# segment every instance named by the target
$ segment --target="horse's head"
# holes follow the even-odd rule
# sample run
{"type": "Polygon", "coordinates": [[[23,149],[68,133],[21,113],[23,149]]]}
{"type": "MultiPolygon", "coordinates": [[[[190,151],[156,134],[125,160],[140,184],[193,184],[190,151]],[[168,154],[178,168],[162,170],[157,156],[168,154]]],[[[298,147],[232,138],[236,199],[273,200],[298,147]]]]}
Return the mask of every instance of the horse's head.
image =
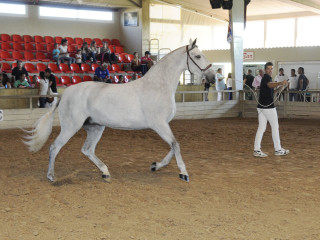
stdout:
{"type": "Polygon", "coordinates": [[[206,78],[211,79],[215,77],[215,72],[212,67],[212,64],[208,61],[204,55],[198,48],[196,44],[197,39],[196,39],[192,42],[190,39],[190,44],[186,46],[187,60],[187,68],[191,73],[196,74],[200,76],[204,75],[206,78]]]}

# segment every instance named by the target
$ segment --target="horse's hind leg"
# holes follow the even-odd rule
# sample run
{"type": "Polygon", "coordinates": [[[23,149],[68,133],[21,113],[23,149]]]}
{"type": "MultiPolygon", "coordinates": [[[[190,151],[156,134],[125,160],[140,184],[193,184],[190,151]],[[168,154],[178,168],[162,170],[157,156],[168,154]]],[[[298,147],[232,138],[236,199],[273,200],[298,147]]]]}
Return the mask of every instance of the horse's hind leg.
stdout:
{"type": "Polygon", "coordinates": [[[179,177],[183,180],[189,182],[189,176],[187,172],[186,167],[182,158],[179,145],[174,136],[172,132],[168,123],[164,123],[160,125],[159,125],[154,128],[153,129],[159,134],[162,139],[168,143],[171,148],[170,152],[167,155],[160,163],[153,163],[151,167],[151,170],[157,170],[162,167],[167,165],[170,161],[174,153],[175,155],[177,164],[180,171],[179,177]]]}
{"type": "Polygon", "coordinates": [[[91,161],[98,167],[103,174],[102,177],[103,177],[105,181],[109,182],[111,178],[110,179],[110,174],[107,166],[99,159],[97,157],[95,154],[95,150],[96,146],[100,139],[105,128],[105,126],[95,125],[86,124],[82,127],[87,131],[87,138],[81,150],[84,155],[88,156],[91,161]]]}

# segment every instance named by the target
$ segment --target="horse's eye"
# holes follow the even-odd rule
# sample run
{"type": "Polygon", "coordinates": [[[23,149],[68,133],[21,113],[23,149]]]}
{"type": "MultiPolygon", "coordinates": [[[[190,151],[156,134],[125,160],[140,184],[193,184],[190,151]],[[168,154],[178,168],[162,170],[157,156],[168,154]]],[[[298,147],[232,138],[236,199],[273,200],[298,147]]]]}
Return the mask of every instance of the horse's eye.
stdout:
{"type": "Polygon", "coordinates": [[[200,59],[202,57],[199,55],[194,56],[198,59],[200,59]]]}

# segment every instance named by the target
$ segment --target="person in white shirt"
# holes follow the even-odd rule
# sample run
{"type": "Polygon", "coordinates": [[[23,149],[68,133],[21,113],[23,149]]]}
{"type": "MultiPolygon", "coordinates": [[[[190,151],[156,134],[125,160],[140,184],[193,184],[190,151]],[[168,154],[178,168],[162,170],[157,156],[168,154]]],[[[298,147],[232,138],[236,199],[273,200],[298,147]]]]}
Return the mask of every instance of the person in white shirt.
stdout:
{"type": "Polygon", "coordinates": [[[78,64],[81,70],[82,56],[81,49],[78,49],[76,55],[75,53],[76,64],[78,64]]]}
{"type": "MultiPolygon", "coordinates": [[[[222,69],[220,67],[217,71],[216,76],[216,83],[215,81],[216,89],[217,91],[221,91],[225,89],[225,83],[224,78],[225,78],[222,73],[222,69]]],[[[218,94],[217,101],[222,101],[223,99],[223,93],[221,92],[216,93],[218,94]]]]}
{"type": "Polygon", "coordinates": [[[256,90],[260,88],[261,80],[264,74],[264,73],[263,69],[259,69],[259,75],[258,75],[255,77],[252,85],[255,89],[256,90]]]}
{"type": "MultiPolygon", "coordinates": [[[[226,81],[227,90],[232,90],[232,73],[228,73],[228,77],[226,81]]],[[[229,100],[232,100],[233,99],[232,92],[229,92],[229,100]]]]}
{"type": "MultiPolygon", "coordinates": [[[[279,69],[279,73],[275,78],[275,82],[281,82],[285,80],[288,81],[289,78],[288,77],[285,73],[284,75],[284,69],[282,68],[279,69]]],[[[282,92],[282,93],[279,97],[279,102],[281,99],[281,95],[284,101],[284,92],[282,92]]]]}
{"type": "MultiPolygon", "coordinates": [[[[292,91],[297,91],[298,89],[298,77],[295,73],[295,69],[291,69],[291,76],[289,78],[289,90],[292,91]]],[[[289,93],[289,101],[297,101],[297,94],[295,93],[289,93]]]]}
{"type": "MultiPolygon", "coordinates": [[[[40,81],[38,93],[40,96],[42,95],[46,95],[48,94],[49,86],[49,80],[45,78],[45,76],[44,72],[40,72],[39,77],[40,77],[40,81]]],[[[39,97],[39,108],[45,108],[46,102],[47,102],[47,98],[46,97],[39,97]]]]}
{"type": "Polygon", "coordinates": [[[60,52],[58,62],[59,65],[60,63],[65,61],[66,60],[68,61],[69,65],[75,63],[75,58],[69,56],[68,49],[68,41],[66,39],[62,39],[61,44],[59,47],[60,52]]]}

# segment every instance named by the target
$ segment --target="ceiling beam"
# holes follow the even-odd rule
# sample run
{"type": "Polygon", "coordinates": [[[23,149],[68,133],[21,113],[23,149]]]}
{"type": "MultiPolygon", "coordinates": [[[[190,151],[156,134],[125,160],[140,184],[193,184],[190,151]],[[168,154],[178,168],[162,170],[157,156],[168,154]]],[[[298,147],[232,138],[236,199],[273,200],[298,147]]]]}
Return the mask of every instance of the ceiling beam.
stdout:
{"type": "Polygon", "coordinates": [[[292,5],[298,7],[305,9],[306,11],[310,11],[315,13],[320,14],[320,4],[315,4],[315,3],[308,0],[282,0],[279,2],[284,2],[292,5]]]}
{"type": "Polygon", "coordinates": [[[128,0],[129,2],[140,8],[142,8],[142,0],[139,0],[139,3],[135,2],[137,1],[132,0],[128,0]]]}

